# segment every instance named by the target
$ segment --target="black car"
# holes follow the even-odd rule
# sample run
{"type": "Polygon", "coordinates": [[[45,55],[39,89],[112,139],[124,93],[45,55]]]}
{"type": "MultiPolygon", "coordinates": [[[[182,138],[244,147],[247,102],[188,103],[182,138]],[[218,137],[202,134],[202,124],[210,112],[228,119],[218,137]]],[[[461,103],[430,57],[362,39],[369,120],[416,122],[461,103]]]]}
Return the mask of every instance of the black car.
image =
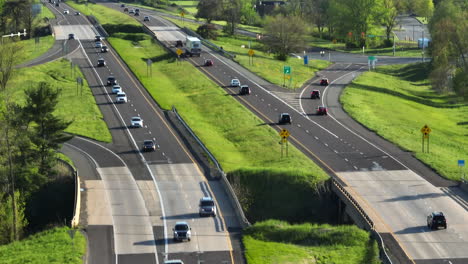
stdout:
{"type": "Polygon", "coordinates": [[[313,90],[311,93],[311,99],[320,99],[320,91],[318,90],[313,90]]]}
{"type": "Polygon", "coordinates": [[[134,16],[140,16],[140,13],[139,12],[135,12],[134,16]]]}
{"type": "Polygon", "coordinates": [[[68,39],[70,40],[75,39],[75,35],[73,33],[69,33],[71,34],[68,34],[68,39]]]}
{"type": "Polygon", "coordinates": [[[143,151],[154,151],[156,150],[156,146],[153,140],[144,140],[143,145],[143,151]]]}
{"type": "Polygon", "coordinates": [[[121,4],[120,7],[125,7],[125,4],[121,4]]]}
{"type": "Polygon", "coordinates": [[[281,113],[279,118],[279,122],[277,123],[282,124],[290,124],[292,123],[292,119],[290,115],[287,113],[281,113]]]}
{"type": "Polygon", "coordinates": [[[118,83],[115,77],[113,76],[109,76],[107,79],[107,85],[117,85],[118,83]]]}
{"type": "Polygon", "coordinates": [[[80,14],[80,12],[75,12],[75,15],[79,16],[80,14]]]}
{"type": "Polygon", "coordinates": [[[177,40],[175,46],[176,47],[183,47],[183,43],[182,40],[177,40]]]}
{"type": "Polygon", "coordinates": [[[431,229],[431,230],[436,229],[440,228],[438,227],[444,227],[442,228],[447,229],[447,222],[445,217],[443,213],[441,212],[432,212],[431,214],[427,216],[427,227],[431,229]]]}
{"type": "Polygon", "coordinates": [[[102,41],[102,37],[100,35],[96,35],[95,38],[95,42],[99,42],[102,41]]]}
{"type": "Polygon", "coordinates": [[[249,87],[246,85],[241,85],[239,89],[239,95],[250,95],[251,91],[249,87]]]}
{"type": "Polygon", "coordinates": [[[108,52],[108,47],[104,45],[103,45],[101,49],[102,54],[103,53],[108,52]]]}
{"type": "Polygon", "coordinates": [[[97,63],[97,67],[104,67],[106,64],[104,59],[103,58],[99,58],[97,63]]]}

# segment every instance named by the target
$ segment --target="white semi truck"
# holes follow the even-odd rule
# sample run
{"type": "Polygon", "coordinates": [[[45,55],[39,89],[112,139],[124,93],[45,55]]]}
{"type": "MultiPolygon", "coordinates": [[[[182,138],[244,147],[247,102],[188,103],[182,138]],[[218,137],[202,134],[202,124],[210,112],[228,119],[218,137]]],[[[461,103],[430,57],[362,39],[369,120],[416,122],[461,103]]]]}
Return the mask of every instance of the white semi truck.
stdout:
{"type": "Polygon", "coordinates": [[[189,57],[196,56],[200,57],[202,45],[200,39],[193,37],[187,36],[186,40],[185,51],[185,56],[191,56],[189,57]]]}

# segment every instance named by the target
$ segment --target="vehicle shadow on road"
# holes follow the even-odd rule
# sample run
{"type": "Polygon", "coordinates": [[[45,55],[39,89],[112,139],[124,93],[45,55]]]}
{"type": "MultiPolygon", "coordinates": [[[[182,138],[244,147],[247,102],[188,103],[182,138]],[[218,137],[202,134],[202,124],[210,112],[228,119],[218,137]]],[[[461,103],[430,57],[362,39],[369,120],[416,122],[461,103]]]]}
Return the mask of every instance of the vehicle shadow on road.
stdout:
{"type": "Polygon", "coordinates": [[[181,214],[177,215],[165,216],[164,219],[169,220],[181,220],[181,221],[194,218],[199,218],[199,214],[197,213],[190,213],[186,214],[181,214]]]}
{"type": "Polygon", "coordinates": [[[397,234],[409,234],[422,233],[428,231],[427,226],[423,225],[422,226],[418,226],[410,227],[400,230],[396,232],[393,233],[397,234]]]}
{"type": "Polygon", "coordinates": [[[145,241],[135,242],[134,245],[140,245],[153,246],[157,243],[156,242],[155,240],[147,240],[145,241]]]}
{"type": "Polygon", "coordinates": [[[436,198],[446,196],[446,194],[442,193],[429,193],[427,194],[415,195],[411,195],[401,196],[389,199],[384,200],[384,202],[394,202],[403,201],[414,200],[430,198],[436,198]]]}

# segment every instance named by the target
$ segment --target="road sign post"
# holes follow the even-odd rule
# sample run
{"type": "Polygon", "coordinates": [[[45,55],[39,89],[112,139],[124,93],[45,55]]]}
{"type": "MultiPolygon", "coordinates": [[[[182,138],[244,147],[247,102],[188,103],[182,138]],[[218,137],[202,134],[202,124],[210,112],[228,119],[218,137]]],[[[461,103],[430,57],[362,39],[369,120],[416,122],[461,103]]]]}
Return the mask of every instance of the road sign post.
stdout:
{"type": "Polygon", "coordinates": [[[147,65],[147,76],[151,76],[152,78],[152,61],[151,59],[147,59],[146,63],[147,65]]]}
{"type": "Polygon", "coordinates": [[[284,76],[283,81],[283,87],[285,87],[285,83],[286,75],[291,75],[291,66],[284,66],[283,71],[284,76]]]}
{"type": "Polygon", "coordinates": [[[465,160],[458,160],[458,165],[460,168],[461,178],[462,182],[466,182],[464,170],[465,162],[465,160]]]}
{"type": "Polygon", "coordinates": [[[282,129],[279,134],[281,138],[280,142],[281,146],[281,158],[283,158],[283,151],[285,145],[286,147],[286,158],[288,155],[288,137],[290,136],[290,132],[286,129],[282,129]]]}
{"type": "Polygon", "coordinates": [[[428,154],[429,152],[429,134],[431,133],[431,129],[426,125],[425,125],[421,128],[422,138],[422,151],[424,154],[425,150],[425,141],[427,138],[427,145],[426,150],[428,154]]]}
{"type": "MultiPolygon", "coordinates": [[[[253,49],[249,49],[248,53],[249,57],[249,64],[252,65],[253,65],[253,57],[255,53],[253,49]]],[[[249,45],[250,47],[250,44],[249,45]]]]}

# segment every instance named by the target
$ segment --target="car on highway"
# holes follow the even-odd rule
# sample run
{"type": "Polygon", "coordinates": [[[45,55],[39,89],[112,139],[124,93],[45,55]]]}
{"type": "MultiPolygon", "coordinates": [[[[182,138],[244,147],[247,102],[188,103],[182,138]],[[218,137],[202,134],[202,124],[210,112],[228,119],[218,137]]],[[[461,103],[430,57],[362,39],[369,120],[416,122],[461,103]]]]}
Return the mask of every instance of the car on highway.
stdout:
{"type": "Polygon", "coordinates": [[[310,98],[313,99],[320,99],[320,91],[318,90],[313,90],[311,93],[310,98]]]}
{"type": "Polygon", "coordinates": [[[144,140],[143,145],[143,151],[155,151],[156,149],[156,145],[154,141],[152,140],[144,140]]]}
{"type": "Polygon", "coordinates": [[[106,66],[106,62],[105,61],[103,58],[99,58],[97,63],[97,67],[102,67],[106,66]]]}
{"type": "Polygon", "coordinates": [[[437,229],[440,227],[447,229],[447,222],[444,214],[442,213],[444,212],[433,212],[427,216],[427,227],[432,230],[437,229]]]}
{"type": "Polygon", "coordinates": [[[76,13],[75,11],[75,15],[78,16],[81,14],[81,13],[77,11],[76,13]]]}
{"type": "Polygon", "coordinates": [[[176,222],[176,223],[173,229],[174,236],[173,237],[174,241],[181,241],[186,240],[190,241],[191,239],[191,229],[188,223],[184,221],[180,221],[182,222],[176,222]]]}
{"type": "Polygon", "coordinates": [[[175,47],[183,47],[183,43],[182,40],[176,40],[175,47]]]}
{"type": "Polygon", "coordinates": [[[230,85],[232,87],[239,87],[241,85],[239,79],[235,78],[231,80],[230,85]]]}
{"type": "Polygon", "coordinates": [[[117,92],[116,99],[116,103],[127,103],[128,101],[126,94],[123,92],[119,92],[118,94],[117,92]]]}
{"type": "Polygon", "coordinates": [[[104,44],[101,48],[101,52],[103,53],[108,52],[108,47],[105,45],[104,44]]]}
{"type": "Polygon", "coordinates": [[[140,11],[139,7],[138,9],[137,7],[135,10],[135,13],[139,13],[140,11]]]}
{"type": "Polygon", "coordinates": [[[145,16],[143,20],[144,21],[150,21],[150,20],[149,16],[145,16]]]}
{"type": "Polygon", "coordinates": [[[120,85],[113,85],[112,89],[112,93],[116,94],[122,92],[123,92],[123,91],[120,85]]]}
{"type": "Polygon", "coordinates": [[[117,85],[118,83],[115,77],[113,76],[109,76],[107,79],[107,85],[117,85]]]}
{"type": "Polygon", "coordinates": [[[213,60],[209,59],[206,59],[204,62],[204,66],[213,66],[214,64],[213,60]]]}
{"type": "Polygon", "coordinates": [[[143,126],[143,119],[141,117],[137,116],[131,118],[131,127],[138,128],[144,127],[143,126]]]}
{"type": "Polygon", "coordinates": [[[65,14],[69,14],[69,10],[67,9],[66,9],[62,12],[65,14]]]}
{"type": "Polygon", "coordinates": [[[134,8],[133,10],[132,8],[130,11],[129,9],[129,14],[134,14],[135,12],[134,8]]]}
{"type": "Polygon", "coordinates": [[[182,260],[167,260],[163,263],[166,264],[184,264],[182,260]]]}
{"type": "Polygon", "coordinates": [[[134,15],[135,16],[140,16],[140,13],[139,12],[135,12],[134,15]]]}
{"type": "Polygon", "coordinates": [[[216,216],[216,206],[214,201],[213,198],[209,197],[204,197],[200,199],[199,208],[199,215],[202,216],[207,216],[205,215],[212,216],[216,216]]]}
{"type": "Polygon", "coordinates": [[[130,11],[129,10],[126,6],[123,11],[126,12],[130,11]]]}
{"type": "Polygon", "coordinates": [[[102,44],[100,41],[96,41],[98,42],[95,42],[95,48],[100,48],[98,49],[102,48],[103,45],[102,44]]]}
{"type": "Polygon", "coordinates": [[[324,106],[318,106],[316,112],[317,115],[327,115],[328,113],[328,111],[326,107],[324,106]]]}
{"type": "Polygon", "coordinates": [[[71,34],[68,34],[68,39],[70,40],[75,39],[75,35],[73,33],[69,33],[71,34]]]}
{"type": "Polygon", "coordinates": [[[57,2],[55,2],[55,6],[58,7],[59,7],[59,3],[57,2]]]}
{"type": "Polygon", "coordinates": [[[241,85],[239,89],[239,95],[250,95],[251,93],[251,91],[249,87],[247,86],[249,85],[241,85]]]}
{"type": "Polygon", "coordinates": [[[94,40],[96,41],[94,42],[101,42],[102,41],[102,37],[100,35],[96,35],[94,40]]]}
{"type": "Polygon", "coordinates": [[[329,81],[328,78],[322,78],[320,82],[320,85],[326,85],[324,86],[329,85],[329,81]]]}
{"type": "Polygon", "coordinates": [[[292,119],[289,113],[281,113],[279,117],[279,122],[277,123],[282,124],[290,124],[292,123],[292,119]]]}
{"type": "Polygon", "coordinates": [[[125,4],[121,4],[120,7],[123,7],[121,8],[125,7],[125,4]]]}

